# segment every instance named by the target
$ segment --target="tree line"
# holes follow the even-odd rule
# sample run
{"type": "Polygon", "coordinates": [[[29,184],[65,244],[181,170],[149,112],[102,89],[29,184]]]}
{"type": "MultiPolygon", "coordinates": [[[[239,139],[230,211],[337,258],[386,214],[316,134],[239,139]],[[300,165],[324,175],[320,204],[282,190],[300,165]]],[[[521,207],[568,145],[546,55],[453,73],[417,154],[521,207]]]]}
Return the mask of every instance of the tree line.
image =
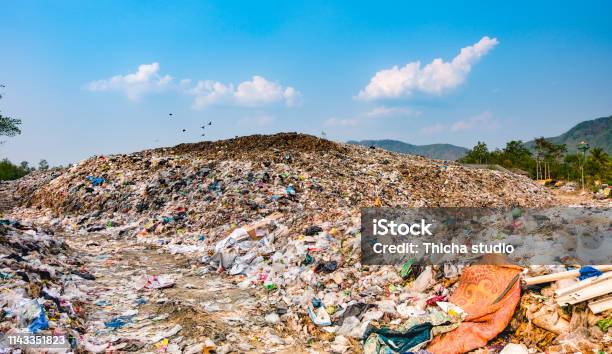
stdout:
{"type": "MultiPolygon", "coordinates": [[[[14,164],[6,158],[0,161],[0,180],[12,180],[20,178],[37,169],[29,164],[27,161],[23,161],[18,165],[14,164]]],[[[21,128],[22,120],[2,115],[0,110],[0,136],[12,137],[21,134],[21,128]]],[[[39,161],[38,170],[49,170],[49,163],[44,159],[39,161]]],[[[4,84],[0,84],[0,89],[6,88],[4,84]]],[[[0,100],[3,96],[0,91],[0,100]]],[[[0,141],[1,146],[5,141],[0,141]]]]}
{"type": "Polygon", "coordinates": [[[604,183],[612,184],[612,157],[600,147],[589,148],[586,144],[582,146],[577,146],[578,150],[576,153],[569,153],[566,144],[556,144],[541,137],[535,139],[535,145],[533,153],[521,140],[515,140],[508,142],[504,148],[490,151],[485,143],[480,141],[462,158],[457,161],[462,163],[475,164],[500,165],[505,168],[526,174],[535,179],[549,179],[581,182],[584,173],[585,185],[592,185],[604,183]]]}
{"type": "Polygon", "coordinates": [[[29,162],[23,161],[19,164],[14,164],[6,158],[0,161],[0,180],[4,181],[7,180],[12,180],[20,178],[38,169],[39,170],[44,171],[49,169],[49,165],[47,161],[43,159],[39,161],[38,168],[29,165],[29,162]]]}

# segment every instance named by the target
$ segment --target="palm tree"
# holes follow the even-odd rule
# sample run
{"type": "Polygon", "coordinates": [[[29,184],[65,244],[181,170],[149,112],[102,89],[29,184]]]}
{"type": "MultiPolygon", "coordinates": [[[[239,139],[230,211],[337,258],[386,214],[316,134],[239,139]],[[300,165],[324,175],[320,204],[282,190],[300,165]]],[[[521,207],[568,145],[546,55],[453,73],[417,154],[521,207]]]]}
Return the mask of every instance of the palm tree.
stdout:
{"type": "Polygon", "coordinates": [[[603,149],[599,147],[594,147],[596,148],[591,149],[590,153],[592,160],[598,164],[603,165],[608,161],[610,157],[609,156],[603,149]]]}

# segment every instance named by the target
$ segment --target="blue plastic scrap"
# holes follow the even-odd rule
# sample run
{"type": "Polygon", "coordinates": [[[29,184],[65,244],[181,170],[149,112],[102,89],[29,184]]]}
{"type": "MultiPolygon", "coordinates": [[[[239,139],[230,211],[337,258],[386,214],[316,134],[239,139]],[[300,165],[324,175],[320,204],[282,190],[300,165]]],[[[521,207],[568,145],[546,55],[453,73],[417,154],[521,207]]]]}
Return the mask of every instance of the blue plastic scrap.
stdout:
{"type": "Polygon", "coordinates": [[[286,187],[286,191],[288,195],[295,195],[296,193],[296,192],[293,186],[291,185],[290,185],[286,187]]]}
{"type": "Polygon", "coordinates": [[[584,280],[592,277],[601,276],[603,273],[597,269],[591,266],[585,266],[581,268],[580,268],[579,272],[580,274],[579,278],[580,280],[584,280]]]}
{"type": "Polygon", "coordinates": [[[132,321],[132,316],[120,316],[115,318],[110,321],[104,323],[106,327],[116,329],[124,326],[132,321]]]}
{"type": "Polygon", "coordinates": [[[220,181],[216,180],[212,182],[207,186],[208,191],[219,191],[221,190],[220,181]]]}
{"type": "Polygon", "coordinates": [[[40,314],[39,315],[28,327],[29,331],[35,334],[36,333],[42,330],[48,329],[49,327],[48,319],[47,318],[44,309],[40,304],[39,306],[40,310],[40,314]]]}
{"type": "Polygon", "coordinates": [[[94,186],[98,186],[102,185],[105,181],[105,179],[101,177],[99,177],[87,176],[86,179],[90,181],[93,187],[94,186]]]}

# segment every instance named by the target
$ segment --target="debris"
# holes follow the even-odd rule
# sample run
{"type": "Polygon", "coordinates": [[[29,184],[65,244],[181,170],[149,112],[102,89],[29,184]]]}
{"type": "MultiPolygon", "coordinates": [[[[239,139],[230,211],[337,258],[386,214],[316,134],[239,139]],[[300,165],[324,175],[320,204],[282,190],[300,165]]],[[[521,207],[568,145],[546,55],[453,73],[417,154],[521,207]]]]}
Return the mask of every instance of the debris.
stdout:
{"type": "Polygon", "coordinates": [[[140,282],[136,283],[136,287],[140,289],[162,289],[171,287],[175,285],[175,281],[170,276],[164,275],[158,276],[145,276],[141,278],[140,282]]]}
{"type": "Polygon", "coordinates": [[[575,304],[581,302],[600,296],[612,293],[612,272],[607,272],[600,276],[588,278],[568,287],[563,288],[556,290],[555,294],[557,303],[562,306],[568,304],[575,304]]]}
{"type": "Polygon", "coordinates": [[[520,344],[508,343],[502,350],[499,354],[527,354],[529,353],[528,349],[524,344],[520,344]]]}
{"type": "Polygon", "coordinates": [[[579,275],[579,280],[584,280],[593,277],[599,276],[603,274],[602,272],[595,268],[591,266],[584,266],[579,269],[580,277],[579,275]]]}
{"type": "Polygon", "coordinates": [[[280,318],[278,314],[273,312],[266,315],[265,318],[266,322],[273,324],[279,323],[280,322],[280,318]]]}
{"type": "Polygon", "coordinates": [[[331,324],[331,320],[329,315],[323,306],[318,307],[316,310],[311,306],[307,307],[308,314],[313,323],[314,323],[319,326],[330,326],[331,324]]]}
{"type": "Polygon", "coordinates": [[[555,201],[548,192],[525,177],[502,171],[468,169],[458,164],[337,143],[301,134],[278,134],[181,145],[129,154],[93,157],[60,172],[36,172],[13,184],[20,206],[4,216],[9,224],[0,226],[0,235],[8,240],[0,243],[0,276],[4,314],[3,330],[28,327],[39,313],[38,302],[44,307],[50,328],[66,331],[76,339],[74,351],[109,352],[248,352],[301,351],[308,346],[322,352],[341,350],[356,352],[383,348],[416,350],[422,346],[477,349],[499,334],[511,317],[520,294],[516,268],[451,265],[423,267],[407,261],[401,268],[360,264],[360,207],[401,205],[406,207],[469,206],[548,206],[555,201]],[[468,297],[467,287],[480,290],[468,297]],[[16,222],[39,227],[16,227],[16,222]],[[365,343],[359,341],[370,330],[365,343]],[[487,280],[494,288],[482,285],[487,280]]]}
{"type": "Polygon", "coordinates": [[[37,333],[50,327],[43,307],[39,305],[39,315],[35,317],[34,321],[28,326],[28,330],[33,333],[37,333]]]}
{"type": "Polygon", "coordinates": [[[596,314],[612,309],[612,296],[608,296],[601,299],[594,301],[590,302],[588,306],[593,313],[596,314]]]}
{"type": "Polygon", "coordinates": [[[316,225],[315,225],[307,227],[304,231],[304,235],[309,236],[313,236],[323,231],[324,230],[320,227],[316,225]]]}
{"type": "Polygon", "coordinates": [[[414,258],[412,258],[410,259],[404,263],[400,271],[400,275],[403,279],[407,279],[411,275],[413,271],[411,268],[411,267],[414,262],[414,258]]]}
{"type": "Polygon", "coordinates": [[[411,285],[411,289],[416,292],[424,292],[427,288],[433,284],[433,273],[432,268],[431,266],[427,266],[423,272],[419,275],[411,285]]]}
{"type": "Polygon", "coordinates": [[[86,179],[90,181],[92,186],[98,186],[102,185],[105,181],[105,179],[101,177],[99,177],[87,176],[86,179]]]}
{"type": "MultiPolygon", "coordinates": [[[[573,270],[569,271],[555,273],[534,277],[528,277],[523,280],[528,285],[534,285],[552,282],[563,279],[576,278],[580,276],[580,270],[573,270]]],[[[612,271],[612,265],[603,265],[601,266],[597,266],[591,267],[597,270],[603,272],[612,271]]]]}
{"type": "Polygon", "coordinates": [[[556,334],[560,334],[567,333],[569,329],[570,324],[568,320],[560,316],[558,308],[552,305],[544,305],[536,312],[531,315],[533,324],[539,327],[556,334]]]}
{"type": "Polygon", "coordinates": [[[612,327],[612,317],[604,319],[598,321],[596,324],[603,332],[607,332],[610,327],[612,327]]]}
{"type": "Polygon", "coordinates": [[[432,336],[431,332],[433,327],[431,323],[423,323],[410,328],[405,331],[396,331],[385,328],[368,327],[365,334],[366,340],[364,347],[364,353],[368,354],[394,352],[399,353],[412,352],[420,349],[431,340],[432,336]]]}
{"type": "Polygon", "coordinates": [[[520,299],[520,284],[518,277],[521,267],[511,266],[475,265],[465,268],[459,282],[459,286],[450,297],[450,302],[457,305],[467,313],[467,317],[456,329],[436,337],[428,346],[427,350],[435,354],[444,353],[463,353],[483,346],[503,330],[509,322],[520,299]]]}
{"type": "Polygon", "coordinates": [[[314,272],[317,273],[322,273],[320,272],[326,273],[330,273],[334,272],[337,268],[338,264],[336,261],[331,261],[327,262],[324,262],[320,263],[315,267],[314,272]]]}

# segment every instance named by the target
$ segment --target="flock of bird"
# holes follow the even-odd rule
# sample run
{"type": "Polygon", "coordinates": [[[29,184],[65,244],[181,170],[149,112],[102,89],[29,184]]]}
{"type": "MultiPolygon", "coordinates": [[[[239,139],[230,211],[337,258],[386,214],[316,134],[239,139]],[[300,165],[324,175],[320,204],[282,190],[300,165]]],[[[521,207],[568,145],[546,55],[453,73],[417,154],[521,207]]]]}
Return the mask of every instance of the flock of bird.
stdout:
{"type": "MultiPolygon", "coordinates": [[[[201,129],[205,130],[206,126],[210,126],[212,125],[212,121],[209,121],[208,124],[206,124],[202,126],[201,125],[201,129]]],[[[171,118],[173,117],[173,113],[169,113],[169,117],[171,118]]],[[[182,131],[183,133],[187,131],[187,129],[182,129],[182,131]]],[[[201,136],[204,137],[205,135],[205,133],[202,133],[201,136]]]]}

